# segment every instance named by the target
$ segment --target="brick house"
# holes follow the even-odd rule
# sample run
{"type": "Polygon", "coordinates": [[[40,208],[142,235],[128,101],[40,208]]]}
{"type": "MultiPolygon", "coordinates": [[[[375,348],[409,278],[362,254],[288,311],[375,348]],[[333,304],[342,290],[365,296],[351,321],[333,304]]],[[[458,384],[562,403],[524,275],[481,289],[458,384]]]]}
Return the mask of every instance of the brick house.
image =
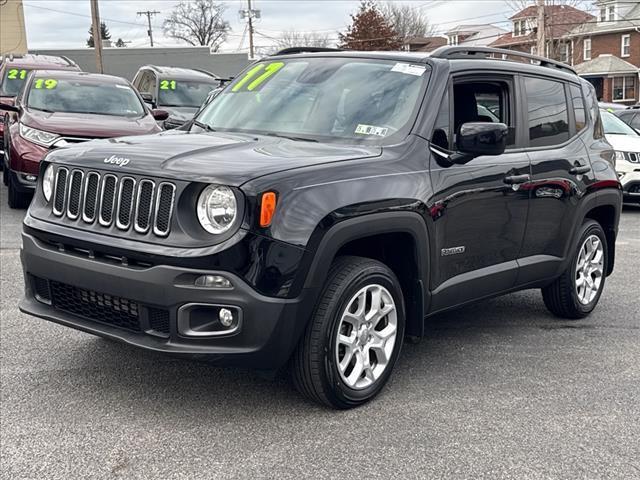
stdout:
{"type": "Polygon", "coordinates": [[[479,25],[460,25],[451,29],[445,33],[448,39],[447,44],[457,46],[487,46],[503,35],[508,32],[504,29],[488,24],[483,24],[479,25]]]}
{"type": "MultiPolygon", "coordinates": [[[[543,56],[570,63],[571,57],[571,42],[565,36],[578,25],[595,20],[593,15],[568,5],[546,5],[544,9],[547,41],[546,52],[541,52],[543,56]]],[[[503,48],[528,53],[538,54],[537,49],[537,38],[538,10],[537,6],[532,5],[515,14],[510,18],[513,27],[512,31],[504,34],[489,45],[492,47],[503,48]]]]}
{"type": "Polygon", "coordinates": [[[640,0],[599,0],[595,2],[598,13],[597,18],[576,27],[565,36],[573,46],[572,62],[579,74],[591,82],[595,87],[599,98],[606,102],[618,102],[628,104],[638,103],[640,96],[640,78],[639,74],[640,60],[640,0]]]}

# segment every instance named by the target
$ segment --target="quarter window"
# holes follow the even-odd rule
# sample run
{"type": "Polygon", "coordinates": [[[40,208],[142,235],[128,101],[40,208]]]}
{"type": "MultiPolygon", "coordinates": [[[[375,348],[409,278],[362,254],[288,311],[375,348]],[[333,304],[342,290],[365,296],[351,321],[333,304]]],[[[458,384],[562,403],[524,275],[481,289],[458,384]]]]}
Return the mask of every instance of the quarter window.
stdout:
{"type": "Polygon", "coordinates": [[[569,139],[569,121],[567,103],[564,86],[561,82],[531,77],[526,77],[525,82],[525,87],[528,105],[529,138],[531,147],[542,147],[560,144],[569,139]]]}
{"type": "Polygon", "coordinates": [[[576,127],[576,131],[579,132],[586,127],[586,114],[585,109],[584,102],[581,91],[579,87],[571,84],[570,89],[575,119],[576,127]]]}

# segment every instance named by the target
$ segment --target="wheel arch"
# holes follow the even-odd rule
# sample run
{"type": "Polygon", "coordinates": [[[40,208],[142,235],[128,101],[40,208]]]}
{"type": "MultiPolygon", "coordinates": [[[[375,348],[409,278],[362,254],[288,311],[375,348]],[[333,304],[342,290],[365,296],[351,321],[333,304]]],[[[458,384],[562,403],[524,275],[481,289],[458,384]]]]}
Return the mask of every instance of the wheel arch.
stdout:
{"type": "Polygon", "coordinates": [[[425,313],[428,302],[428,277],[429,237],[424,219],[418,212],[402,211],[394,212],[374,213],[338,222],[325,233],[310,254],[313,255],[304,283],[304,288],[313,289],[319,291],[323,285],[332,262],[337,257],[343,255],[354,255],[379,260],[390,268],[398,278],[402,288],[406,310],[406,334],[420,338],[423,334],[425,313]]]}

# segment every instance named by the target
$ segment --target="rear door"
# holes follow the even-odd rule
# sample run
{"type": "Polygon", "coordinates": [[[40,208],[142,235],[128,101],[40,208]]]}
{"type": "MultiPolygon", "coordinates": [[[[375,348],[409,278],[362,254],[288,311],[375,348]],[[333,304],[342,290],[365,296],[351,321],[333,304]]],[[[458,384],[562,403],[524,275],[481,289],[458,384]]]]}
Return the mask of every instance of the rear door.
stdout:
{"type": "Polygon", "coordinates": [[[520,260],[521,269],[518,284],[525,284],[554,274],[563,256],[573,229],[579,200],[586,192],[589,185],[594,179],[588,154],[583,137],[588,133],[585,102],[579,84],[548,77],[526,76],[522,75],[521,81],[526,118],[524,122],[527,127],[527,152],[531,160],[532,176],[530,214],[520,260]]]}
{"type": "Polygon", "coordinates": [[[507,290],[515,284],[517,273],[517,262],[526,228],[529,194],[524,187],[530,178],[529,158],[519,145],[515,126],[519,113],[516,76],[503,73],[484,72],[476,75],[467,75],[453,78],[446,101],[442,105],[432,140],[431,176],[434,196],[429,204],[436,234],[431,283],[433,287],[432,311],[437,310],[507,290]],[[439,151],[454,151],[454,137],[464,122],[504,122],[510,129],[509,144],[504,154],[497,156],[480,156],[463,165],[446,166],[438,163],[439,151]]]}

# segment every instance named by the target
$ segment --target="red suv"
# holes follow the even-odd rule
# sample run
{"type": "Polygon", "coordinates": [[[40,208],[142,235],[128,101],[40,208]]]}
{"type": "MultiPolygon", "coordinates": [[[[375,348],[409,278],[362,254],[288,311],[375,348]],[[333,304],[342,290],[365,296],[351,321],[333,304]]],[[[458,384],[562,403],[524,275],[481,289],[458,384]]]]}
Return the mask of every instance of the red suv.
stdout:
{"type": "Polygon", "coordinates": [[[94,139],[154,133],[162,131],[155,121],[166,119],[169,113],[159,110],[150,110],[129,82],[119,77],[81,72],[38,70],[29,75],[23,88],[15,100],[15,105],[0,105],[0,109],[7,111],[4,136],[5,164],[3,179],[8,186],[8,201],[11,208],[25,207],[35,187],[41,161],[50,150],[94,139]]]}
{"type": "MultiPolygon", "coordinates": [[[[0,104],[4,104],[13,105],[15,98],[20,91],[26,81],[29,72],[36,69],[81,71],[78,65],[70,59],[66,57],[32,54],[17,56],[10,55],[0,59],[0,104]]],[[[0,170],[3,167],[4,159],[3,143],[0,144],[0,170]]],[[[0,116],[0,138],[2,138],[4,125],[3,116],[0,116]]]]}

